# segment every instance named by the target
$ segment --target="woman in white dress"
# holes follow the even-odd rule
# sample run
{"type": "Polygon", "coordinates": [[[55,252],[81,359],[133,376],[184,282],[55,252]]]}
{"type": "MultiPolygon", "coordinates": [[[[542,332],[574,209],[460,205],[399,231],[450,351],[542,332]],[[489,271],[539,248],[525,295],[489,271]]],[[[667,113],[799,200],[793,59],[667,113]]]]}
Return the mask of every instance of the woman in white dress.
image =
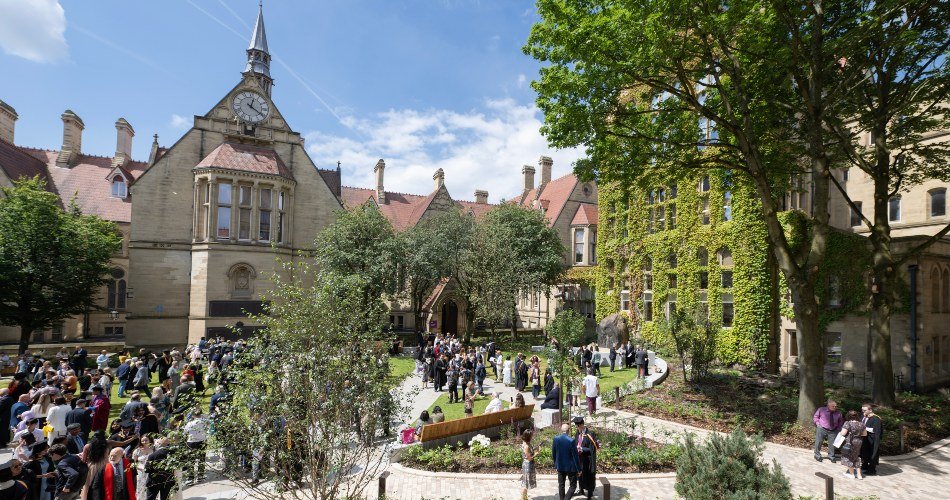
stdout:
{"type": "Polygon", "coordinates": [[[503,374],[503,382],[505,386],[510,386],[512,383],[512,362],[509,354],[504,361],[503,374]]]}
{"type": "Polygon", "coordinates": [[[147,494],[146,489],[147,476],[145,472],[145,463],[148,457],[154,450],[154,445],[152,437],[148,435],[145,435],[140,438],[140,444],[133,453],[132,460],[135,465],[137,471],[136,488],[136,498],[145,499],[147,494]]]}

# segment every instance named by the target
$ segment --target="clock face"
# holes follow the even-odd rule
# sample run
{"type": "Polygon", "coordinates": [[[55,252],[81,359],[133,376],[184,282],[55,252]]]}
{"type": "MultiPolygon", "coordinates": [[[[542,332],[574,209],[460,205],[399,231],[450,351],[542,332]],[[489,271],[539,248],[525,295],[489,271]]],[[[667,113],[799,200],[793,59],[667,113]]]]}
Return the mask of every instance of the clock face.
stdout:
{"type": "Polygon", "coordinates": [[[262,96],[253,92],[246,91],[237,94],[232,101],[232,110],[238,118],[246,122],[253,123],[258,123],[264,120],[269,114],[269,106],[266,99],[262,96]]]}

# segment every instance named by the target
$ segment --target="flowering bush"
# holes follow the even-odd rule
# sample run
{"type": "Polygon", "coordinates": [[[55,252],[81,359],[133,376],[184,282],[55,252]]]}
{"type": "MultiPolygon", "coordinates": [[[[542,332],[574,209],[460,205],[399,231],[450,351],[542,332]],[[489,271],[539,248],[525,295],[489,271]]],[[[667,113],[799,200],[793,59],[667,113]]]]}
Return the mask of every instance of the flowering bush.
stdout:
{"type": "Polygon", "coordinates": [[[473,455],[478,456],[484,456],[490,453],[489,451],[491,442],[489,438],[482,434],[478,434],[469,441],[469,447],[473,455]]]}

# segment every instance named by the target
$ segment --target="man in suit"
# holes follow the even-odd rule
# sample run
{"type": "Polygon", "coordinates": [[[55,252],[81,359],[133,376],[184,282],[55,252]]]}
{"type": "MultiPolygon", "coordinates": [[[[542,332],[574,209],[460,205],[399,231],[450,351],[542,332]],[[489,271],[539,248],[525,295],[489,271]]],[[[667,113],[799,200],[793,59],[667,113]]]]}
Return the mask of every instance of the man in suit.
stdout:
{"type": "Polygon", "coordinates": [[[147,500],[155,500],[159,498],[162,500],[169,500],[171,489],[175,485],[174,468],[171,464],[166,463],[169,457],[168,438],[161,438],[156,441],[156,450],[149,455],[145,462],[147,500]]]}
{"type": "Polygon", "coordinates": [[[561,434],[555,437],[552,443],[552,460],[555,468],[558,474],[558,488],[559,500],[563,500],[572,498],[576,490],[577,484],[577,476],[580,469],[576,447],[576,440],[572,438],[568,435],[569,425],[565,423],[561,427],[561,434]],[[569,480],[569,488],[565,494],[565,479],[569,480]]]}
{"type": "Polygon", "coordinates": [[[88,356],[87,350],[81,346],[77,346],[77,347],[72,356],[72,367],[73,371],[77,374],[82,374],[86,367],[86,360],[88,356]]]}
{"type": "Polygon", "coordinates": [[[635,355],[635,361],[637,365],[638,369],[638,377],[641,378],[645,377],[647,375],[648,355],[647,351],[640,346],[638,346],[635,355]]]}
{"type": "Polygon", "coordinates": [[[66,446],[61,444],[56,444],[50,450],[50,455],[56,464],[57,476],[56,493],[55,500],[73,500],[79,498],[83,487],[88,470],[87,466],[83,463],[78,455],[68,453],[66,446]]]}
{"type": "Polygon", "coordinates": [[[596,484],[596,455],[599,448],[599,443],[595,435],[586,425],[582,417],[575,417],[573,421],[577,428],[577,436],[575,442],[580,465],[579,484],[581,493],[591,500],[596,484]]]}
{"type": "Polygon", "coordinates": [[[81,430],[80,432],[84,439],[88,439],[89,433],[91,429],[93,410],[87,408],[89,402],[85,399],[77,399],[75,408],[67,413],[65,422],[67,426],[67,431],[73,423],[79,425],[81,430]]]}
{"type": "Polygon", "coordinates": [[[86,441],[81,432],[81,424],[74,423],[67,426],[66,446],[69,453],[78,455],[82,453],[86,441]]]}
{"type": "Polygon", "coordinates": [[[635,357],[635,350],[632,344],[628,339],[625,350],[625,354],[624,367],[629,369],[633,365],[635,357]]]}

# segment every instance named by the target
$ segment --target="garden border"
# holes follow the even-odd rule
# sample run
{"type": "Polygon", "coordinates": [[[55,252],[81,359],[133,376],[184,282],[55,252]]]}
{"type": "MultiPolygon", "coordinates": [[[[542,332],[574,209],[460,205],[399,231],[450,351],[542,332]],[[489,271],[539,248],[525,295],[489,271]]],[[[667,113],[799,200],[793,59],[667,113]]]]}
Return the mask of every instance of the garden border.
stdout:
{"type": "MultiPolygon", "coordinates": [[[[389,468],[408,474],[429,477],[463,479],[469,478],[476,479],[518,480],[522,474],[496,474],[441,472],[437,472],[429,471],[407,467],[399,463],[391,463],[389,468]]],[[[633,480],[642,479],[675,478],[676,472],[670,472],[668,473],[629,473],[607,474],[598,474],[597,477],[605,477],[612,480],[633,480]]],[[[557,474],[538,474],[537,479],[557,480],[557,474]]]]}

